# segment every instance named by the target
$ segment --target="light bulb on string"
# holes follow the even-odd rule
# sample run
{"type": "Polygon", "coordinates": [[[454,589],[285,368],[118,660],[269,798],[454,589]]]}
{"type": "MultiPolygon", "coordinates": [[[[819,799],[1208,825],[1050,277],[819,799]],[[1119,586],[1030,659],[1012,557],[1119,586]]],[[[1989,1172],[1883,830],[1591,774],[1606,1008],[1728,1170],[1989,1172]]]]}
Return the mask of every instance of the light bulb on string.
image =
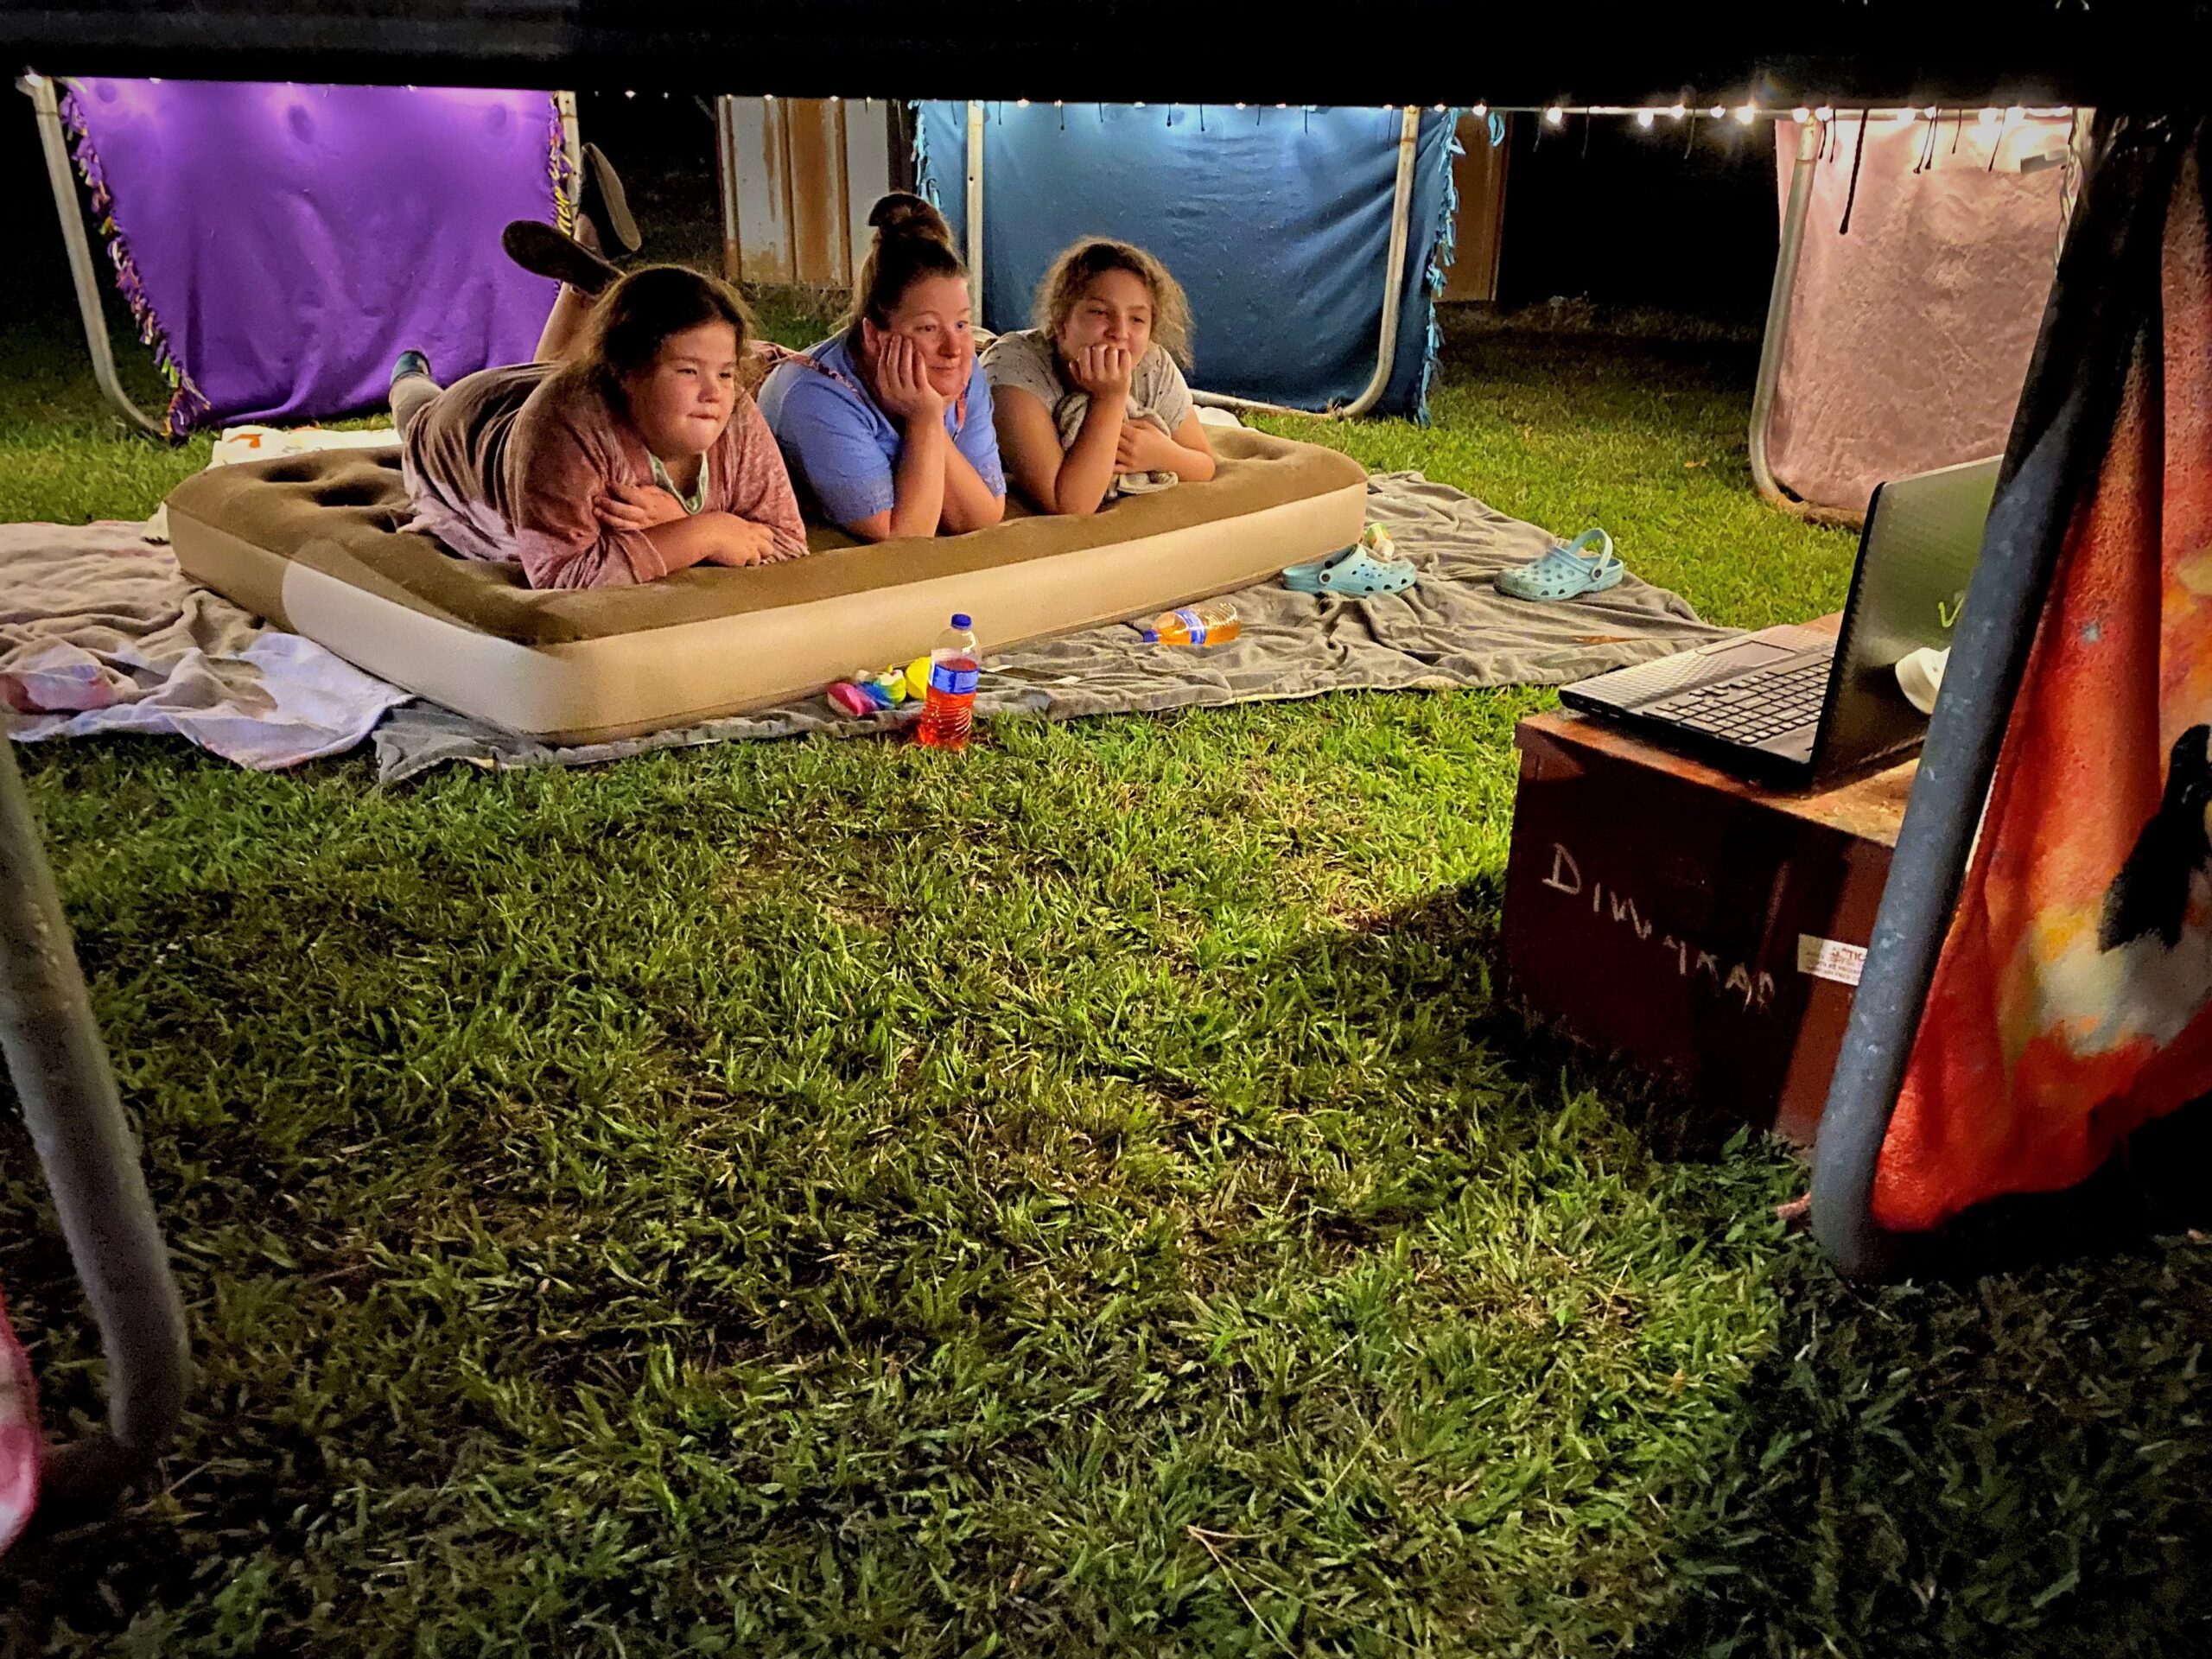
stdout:
{"type": "Polygon", "coordinates": [[[1670,118],[1679,121],[1687,115],[1687,108],[1683,104],[1676,103],[1669,107],[1667,111],[1670,118]]]}
{"type": "Polygon", "coordinates": [[[1825,124],[1833,120],[1834,113],[1833,106],[1829,105],[1818,106],[1815,112],[1816,119],[1825,124]]]}
{"type": "Polygon", "coordinates": [[[1747,104],[1738,108],[1735,113],[1735,118],[1738,124],[1748,126],[1753,123],[1758,111],[1754,105],[1747,104]]]}
{"type": "Polygon", "coordinates": [[[1241,111],[1246,108],[1246,104],[1243,101],[1239,101],[1234,104],[1234,109],[1241,111]]]}
{"type": "Polygon", "coordinates": [[[2012,106],[2006,109],[2004,114],[2004,125],[2008,129],[2018,126],[2025,118],[2025,111],[2018,106],[2012,106]]]}
{"type": "Polygon", "coordinates": [[[1547,124],[1554,127],[1562,126],[1564,119],[1564,111],[1560,105],[1552,105],[1545,111],[1544,118],[1547,124]]]}
{"type": "Polygon", "coordinates": [[[1713,106],[1707,112],[1710,118],[1716,120],[1723,119],[1727,112],[1725,106],[1713,106]]]}
{"type": "Polygon", "coordinates": [[[1806,107],[1801,106],[1792,110],[1792,119],[1800,124],[1807,123],[1811,118],[1811,111],[1806,107]]]}
{"type": "Polygon", "coordinates": [[[1030,106],[1030,100],[1025,97],[1017,99],[1017,109],[1026,109],[1030,106]]]}
{"type": "Polygon", "coordinates": [[[1639,128],[1649,130],[1655,124],[1655,113],[1651,109],[1639,109],[1636,113],[1636,121],[1639,128]]]}
{"type": "Polygon", "coordinates": [[[1490,111],[1486,102],[1478,102],[1472,108],[1471,112],[1477,119],[1485,118],[1490,111]]]}
{"type": "Polygon", "coordinates": [[[629,90],[626,89],[624,95],[626,99],[633,99],[636,95],[634,90],[629,90]]]}

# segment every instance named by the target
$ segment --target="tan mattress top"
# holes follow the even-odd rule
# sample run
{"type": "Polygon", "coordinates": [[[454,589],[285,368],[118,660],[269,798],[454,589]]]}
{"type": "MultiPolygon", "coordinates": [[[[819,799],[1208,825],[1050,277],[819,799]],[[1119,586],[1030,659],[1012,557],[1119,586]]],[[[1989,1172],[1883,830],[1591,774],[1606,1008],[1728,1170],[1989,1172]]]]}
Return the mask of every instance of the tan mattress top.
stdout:
{"type": "Polygon", "coordinates": [[[335,450],[212,469],[187,479],[168,498],[174,537],[188,571],[194,522],[410,607],[521,645],[537,645],[580,641],[795,605],[1141,538],[1334,493],[1364,480],[1361,466],[1342,453],[1248,431],[1210,433],[1223,462],[1214,480],[1125,499],[1089,518],[1029,514],[1011,499],[1004,524],[971,535],[862,543],[837,529],[810,527],[814,557],[753,569],[696,568],[639,587],[563,591],[531,590],[517,566],[457,558],[426,535],[397,532],[408,510],[397,448],[335,450]]]}

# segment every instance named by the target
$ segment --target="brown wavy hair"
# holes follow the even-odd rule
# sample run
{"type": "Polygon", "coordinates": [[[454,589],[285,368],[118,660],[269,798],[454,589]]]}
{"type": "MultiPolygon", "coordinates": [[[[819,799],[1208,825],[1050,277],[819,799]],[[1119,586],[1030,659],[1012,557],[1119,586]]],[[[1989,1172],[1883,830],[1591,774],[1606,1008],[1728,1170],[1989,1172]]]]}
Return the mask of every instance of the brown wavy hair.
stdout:
{"type": "Polygon", "coordinates": [[[1190,367],[1192,321],[1187,296],[1161,261],[1147,251],[1124,241],[1091,236],[1077,242],[1058,256],[1039,284],[1033,308],[1033,323],[1054,339],[1094,280],[1109,271],[1123,270],[1135,276],[1146,285],[1153,302],[1152,339],[1186,369],[1190,367]]]}
{"type": "Polygon", "coordinates": [[[605,392],[620,399],[625,378],[652,368],[665,340],[675,334],[714,321],[728,323],[734,332],[741,383],[744,378],[756,324],[740,293],[723,280],[680,265],[661,264],[639,268],[621,276],[601,294],[587,322],[576,364],[577,372],[590,378],[605,392]]]}
{"type": "Polygon", "coordinates": [[[937,208],[921,197],[908,192],[893,192],[876,200],[867,219],[875,233],[855,283],[851,307],[840,326],[851,343],[857,344],[863,319],[883,327],[909,289],[918,281],[944,276],[966,280],[968,270],[954,249],[950,226],[937,208]]]}

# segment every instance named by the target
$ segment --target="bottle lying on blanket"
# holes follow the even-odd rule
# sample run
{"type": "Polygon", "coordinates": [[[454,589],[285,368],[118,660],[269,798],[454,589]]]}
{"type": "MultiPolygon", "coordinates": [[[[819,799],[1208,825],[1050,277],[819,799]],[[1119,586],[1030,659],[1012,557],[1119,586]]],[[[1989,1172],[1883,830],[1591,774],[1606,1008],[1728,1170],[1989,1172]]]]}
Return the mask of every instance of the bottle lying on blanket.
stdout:
{"type": "Polygon", "coordinates": [[[1164,613],[1141,632],[1146,642],[1179,646],[1208,646],[1225,644],[1239,637],[1242,626],[1233,602],[1219,598],[1199,605],[1164,613]]]}

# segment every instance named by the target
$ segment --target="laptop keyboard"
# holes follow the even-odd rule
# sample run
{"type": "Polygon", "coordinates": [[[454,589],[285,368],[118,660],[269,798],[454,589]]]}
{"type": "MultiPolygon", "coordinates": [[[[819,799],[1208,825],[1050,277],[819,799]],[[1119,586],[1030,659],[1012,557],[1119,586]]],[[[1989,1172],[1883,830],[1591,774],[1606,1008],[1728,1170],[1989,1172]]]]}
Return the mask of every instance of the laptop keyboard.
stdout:
{"type": "Polygon", "coordinates": [[[1705,683],[1637,710],[1640,715],[1662,717],[1686,728],[1752,747],[1784,733],[1818,721],[1830,675],[1832,659],[1822,658],[1799,664],[1765,667],[1726,679],[1705,683]]]}

